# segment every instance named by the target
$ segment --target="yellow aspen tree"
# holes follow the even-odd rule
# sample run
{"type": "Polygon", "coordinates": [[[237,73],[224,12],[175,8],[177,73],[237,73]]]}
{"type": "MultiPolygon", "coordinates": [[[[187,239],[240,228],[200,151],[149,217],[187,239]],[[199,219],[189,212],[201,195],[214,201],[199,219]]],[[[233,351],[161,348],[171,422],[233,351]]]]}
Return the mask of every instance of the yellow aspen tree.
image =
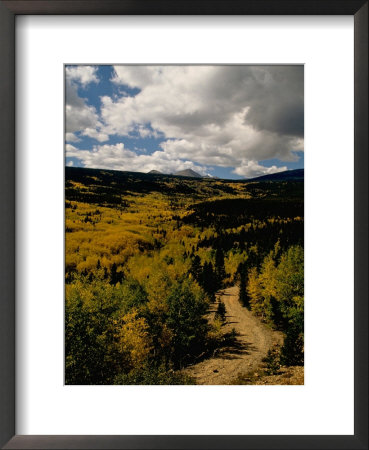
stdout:
{"type": "Polygon", "coordinates": [[[116,333],[118,351],[123,355],[129,357],[132,369],[136,369],[140,368],[145,364],[152,349],[152,341],[149,334],[148,325],[145,319],[141,317],[138,317],[137,310],[133,310],[121,318],[123,323],[116,333]]]}
{"type": "Polygon", "coordinates": [[[255,314],[259,315],[263,315],[263,311],[262,302],[263,304],[262,287],[259,278],[258,272],[256,267],[252,267],[249,271],[248,276],[247,292],[250,299],[250,304],[251,308],[255,314]]]}

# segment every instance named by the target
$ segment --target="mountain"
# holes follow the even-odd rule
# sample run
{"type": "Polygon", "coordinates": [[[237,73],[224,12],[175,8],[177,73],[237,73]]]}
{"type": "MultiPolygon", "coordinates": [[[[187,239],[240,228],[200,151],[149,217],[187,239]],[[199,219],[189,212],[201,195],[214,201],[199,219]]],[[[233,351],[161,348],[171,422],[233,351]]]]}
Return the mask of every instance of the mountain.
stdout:
{"type": "Polygon", "coordinates": [[[304,179],[304,169],[297,169],[293,170],[289,170],[281,172],[265,175],[245,180],[248,181],[303,181],[304,179]]]}
{"type": "Polygon", "coordinates": [[[151,170],[147,173],[150,174],[158,174],[162,175],[163,173],[157,170],[151,170]]]}
{"type": "Polygon", "coordinates": [[[186,177],[198,178],[202,178],[202,175],[199,174],[191,169],[185,169],[187,170],[178,171],[174,173],[174,175],[186,177]]]}

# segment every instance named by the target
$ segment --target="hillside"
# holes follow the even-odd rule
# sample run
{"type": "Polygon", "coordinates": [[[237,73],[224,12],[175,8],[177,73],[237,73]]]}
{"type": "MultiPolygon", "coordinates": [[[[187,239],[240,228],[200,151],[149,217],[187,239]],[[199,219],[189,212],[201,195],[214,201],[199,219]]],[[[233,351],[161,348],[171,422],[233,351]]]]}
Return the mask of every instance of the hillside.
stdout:
{"type": "Polygon", "coordinates": [[[247,181],[303,181],[304,179],[304,169],[298,169],[294,170],[290,170],[262,176],[256,177],[255,178],[247,179],[247,181]]]}
{"type": "Polygon", "coordinates": [[[303,362],[303,303],[304,185],[300,180],[266,181],[250,181],[184,177],[173,175],[65,167],[65,306],[66,384],[185,384],[223,382],[244,383],[249,368],[256,371],[273,344],[272,336],[279,336],[278,358],[273,367],[301,366],[303,362]],[[231,348],[231,358],[241,354],[242,362],[224,362],[217,355],[227,356],[231,348]],[[243,336],[248,324],[253,327],[249,335],[243,336]],[[233,373],[236,366],[242,374],[233,373]]]}

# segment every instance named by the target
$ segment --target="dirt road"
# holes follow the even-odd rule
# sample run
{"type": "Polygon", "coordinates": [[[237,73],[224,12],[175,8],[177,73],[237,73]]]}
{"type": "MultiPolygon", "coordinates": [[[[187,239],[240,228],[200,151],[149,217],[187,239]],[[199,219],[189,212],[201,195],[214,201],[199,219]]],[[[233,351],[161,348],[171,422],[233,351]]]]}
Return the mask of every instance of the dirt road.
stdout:
{"type": "MultiPolygon", "coordinates": [[[[220,299],[224,302],[226,309],[226,323],[224,326],[225,333],[231,332],[232,328],[236,329],[237,336],[235,342],[230,346],[220,349],[218,353],[213,356],[185,369],[185,372],[195,378],[198,384],[209,385],[214,385],[231,384],[238,375],[257,370],[269,349],[278,344],[282,343],[283,338],[281,333],[272,330],[265,325],[249,311],[241,305],[238,299],[238,287],[234,286],[219,292],[217,296],[217,303],[220,299]]],[[[215,304],[213,310],[217,309],[215,304]]]]}

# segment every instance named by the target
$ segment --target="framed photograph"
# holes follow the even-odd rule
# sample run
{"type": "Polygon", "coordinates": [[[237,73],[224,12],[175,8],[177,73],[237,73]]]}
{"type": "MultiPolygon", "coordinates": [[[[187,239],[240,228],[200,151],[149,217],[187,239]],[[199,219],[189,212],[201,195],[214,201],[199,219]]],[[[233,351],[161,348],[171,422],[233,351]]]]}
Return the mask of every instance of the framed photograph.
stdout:
{"type": "Polygon", "coordinates": [[[80,65],[65,65],[66,168],[65,183],[65,385],[304,385],[304,193],[303,143],[304,121],[304,65],[80,65]]]}
{"type": "Polygon", "coordinates": [[[283,2],[179,3],[177,4],[119,1],[0,1],[1,61],[1,266],[1,373],[0,442],[3,448],[328,448],[367,448],[368,234],[368,4],[364,1],[283,2]]]}

